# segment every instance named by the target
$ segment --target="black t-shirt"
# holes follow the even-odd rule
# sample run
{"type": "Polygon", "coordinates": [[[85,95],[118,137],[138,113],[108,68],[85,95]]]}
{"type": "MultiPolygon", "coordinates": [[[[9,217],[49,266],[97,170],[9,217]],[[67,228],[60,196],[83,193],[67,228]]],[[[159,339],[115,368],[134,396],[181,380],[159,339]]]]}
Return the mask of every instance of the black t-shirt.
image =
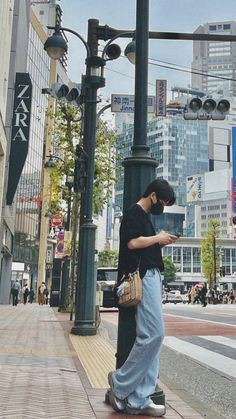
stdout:
{"type": "Polygon", "coordinates": [[[162,272],[164,268],[161,251],[159,244],[155,244],[151,246],[141,249],[136,249],[130,250],[127,245],[130,240],[142,236],[148,237],[156,234],[155,230],[149,218],[148,214],[144,211],[140,205],[134,204],[125,213],[120,226],[120,242],[119,255],[118,278],[120,279],[124,273],[134,272],[137,268],[140,261],[140,276],[144,277],[147,269],[157,268],[162,272]]]}

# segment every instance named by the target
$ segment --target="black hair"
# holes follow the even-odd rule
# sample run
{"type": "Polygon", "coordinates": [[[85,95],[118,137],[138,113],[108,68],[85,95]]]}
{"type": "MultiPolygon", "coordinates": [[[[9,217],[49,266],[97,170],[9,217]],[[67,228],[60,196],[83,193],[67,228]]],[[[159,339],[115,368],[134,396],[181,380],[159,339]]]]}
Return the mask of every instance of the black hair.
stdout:
{"type": "Polygon", "coordinates": [[[172,205],[176,202],[176,197],[175,193],[173,189],[167,181],[163,179],[156,179],[150,183],[147,187],[143,195],[143,199],[149,196],[153,191],[157,194],[157,198],[162,200],[166,202],[168,202],[168,206],[172,205]]]}

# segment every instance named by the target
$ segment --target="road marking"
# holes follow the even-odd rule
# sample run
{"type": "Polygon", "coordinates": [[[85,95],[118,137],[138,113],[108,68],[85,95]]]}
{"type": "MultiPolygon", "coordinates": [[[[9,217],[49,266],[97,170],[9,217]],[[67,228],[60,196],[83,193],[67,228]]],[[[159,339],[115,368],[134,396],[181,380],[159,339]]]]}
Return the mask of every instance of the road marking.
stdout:
{"type": "Polygon", "coordinates": [[[222,344],[232,348],[236,349],[236,340],[231,339],[223,336],[198,336],[200,337],[207,340],[212,341],[216,343],[222,344]]]}
{"type": "Polygon", "coordinates": [[[164,345],[191,358],[196,360],[209,367],[216,369],[221,372],[230,376],[236,378],[236,360],[231,359],[219,354],[213,352],[209,350],[193,344],[182,340],[175,337],[164,337],[164,345]]]}
{"type": "Polygon", "coordinates": [[[236,329],[236,324],[232,324],[228,323],[210,320],[203,319],[199,318],[192,317],[178,314],[171,314],[164,312],[164,314],[165,316],[178,317],[182,319],[185,318],[183,319],[197,320],[197,321],[213,323],[219,325],[224,325],[230,327],[235,327],[236,329]]]}

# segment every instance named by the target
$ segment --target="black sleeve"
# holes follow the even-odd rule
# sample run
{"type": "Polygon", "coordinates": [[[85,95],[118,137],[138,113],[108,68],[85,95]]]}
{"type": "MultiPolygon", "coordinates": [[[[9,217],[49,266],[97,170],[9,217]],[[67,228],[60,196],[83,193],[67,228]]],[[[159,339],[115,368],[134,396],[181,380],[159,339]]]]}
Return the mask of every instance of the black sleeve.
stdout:
{"type": "Polygon", "coordinates": [[[133,214],[127,214],[122,221],[120,232],[121,238],[124,245],[128,245],[126,244],[132,239],[142,236],[142,231],[141,226],[140,217],[136,216],[133,214]]]}

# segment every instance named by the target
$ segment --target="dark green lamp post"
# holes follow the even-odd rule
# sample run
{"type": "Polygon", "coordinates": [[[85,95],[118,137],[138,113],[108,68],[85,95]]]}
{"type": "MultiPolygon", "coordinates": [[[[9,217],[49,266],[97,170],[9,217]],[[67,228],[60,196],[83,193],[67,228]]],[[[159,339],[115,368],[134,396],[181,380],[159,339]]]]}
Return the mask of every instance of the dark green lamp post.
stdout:
{"type": "MultiPolygon", "coordinates": [[[[124,167],[124,182],[123,211],[140,198],[146,187],[155,177],[155,169],[157,166],[157,161],[153,159],[149,156],[149,148],[147,145],[147,102],[148,70],[148,47],[149,33],[148,29],[149,15],[149,0],[137,0],[135,41],[132,41],[126,48],[125,53],[135,64],[135,103],[134,126],[134,138],[131,157],[126,158],[123,163],[124,167]]],[[[127,358],[132,347],[136,336],[136,325],[135,321],[134,310],[128,309],[120,308],[119,313],[117,355],[117,367],[121,366],[127,358]]]]}

